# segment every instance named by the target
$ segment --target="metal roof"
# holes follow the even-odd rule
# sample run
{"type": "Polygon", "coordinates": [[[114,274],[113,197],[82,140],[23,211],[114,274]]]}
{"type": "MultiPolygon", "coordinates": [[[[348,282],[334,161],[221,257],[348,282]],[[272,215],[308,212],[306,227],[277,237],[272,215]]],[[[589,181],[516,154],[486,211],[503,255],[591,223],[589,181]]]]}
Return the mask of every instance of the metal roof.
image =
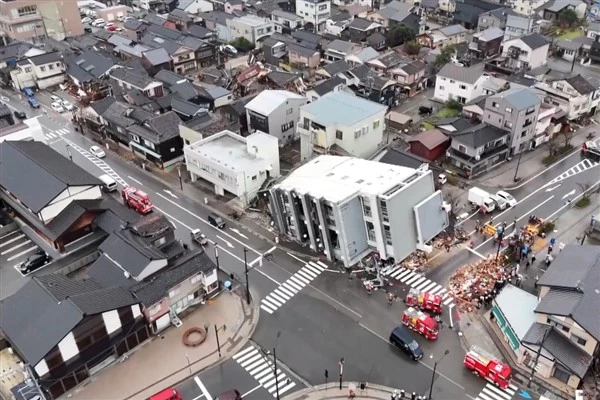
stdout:
{"type": "Polygon", "coordinates": [[[431,130],[425,131],[418,134],[409,140],[409,142],[418,142],[424,145],[429,150],[433,149],[440,145],[450,141],[450,140],[447,136],[437,129],[433,129],[431,130]]]}
{"type": "Polygon", "coordinates": [[[483,123],[474,127],[456,134],[452,135],[452,140],[465,145],[473,149],[481,147],[492,141],[496,140],[508,135],[510,133],[500,129],[483,123]]]}
{"type": "Polygon", "coordinates": [[[266,90],[262,92],[246,105],[246,109],[253,111],[265,116],[269,115],[282,104],[291,99],[301,100],[302,99],[306,99],[302,96],[285,90],[266,90]]]}
{"type": "Polygon", "coordinates": [[[378,113],[386,110],[386,107],[378,103],[373,102],[343,91],[330,93],[319,99],[309,104],[303,106],[301,110],[312,115],[317,123],[327,126],[329,125],[352,126],[378,113]]]}
{"type": "Polygon", "coordinates": [[[508,284],[498,295],[494,300],[495,305],[499,308],[505,318],[516,335],[521,340],[525,337],[531,326],[535,322],[536,318],[534,310],[538,302],[537,297],[515,286],[508,284]]]}
{"type": "Polygon", "coordinates": [[[519,110],[524,110],[542,103],[540,99],[533,91],[523,88],[514,88],[495,94],[489,98],[501,99],[505,100],[514,107],[519,110]]]}
{"type": "Polygon", "coordinates": [[[534,34],[527,35],[519,38],[520,40],[533,50],[537,49],[549,44],[549,42],[541,35],[537,33],[532,33],[534,34]]]}
{"type": "Polygon", "coordinates": [[[475,64],[469,67],[458,66],[458,65],[452,63],[448,63],[439,71],[438,76],[439,76],[465,83],[473,84],[483,75],[484,71],[484,63],[475,64]]]}

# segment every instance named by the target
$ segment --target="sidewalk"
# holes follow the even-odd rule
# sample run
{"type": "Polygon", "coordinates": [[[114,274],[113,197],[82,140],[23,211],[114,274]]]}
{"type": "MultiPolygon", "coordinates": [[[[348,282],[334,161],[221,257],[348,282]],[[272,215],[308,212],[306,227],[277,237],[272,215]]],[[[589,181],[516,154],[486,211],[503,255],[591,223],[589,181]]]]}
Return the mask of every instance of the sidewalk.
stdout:
{"type": "MultiPolygon", "coordinates": [[[[367,383],[365,390],[360,390],[360,383],[348,382],[343,382],[341,391],[338,382],[331,382],[331,383],[314,386],[310,388],[298,391],[282,398],[285,400],[323,400],[348,399],[348,385],[355,385],[355,399],[389,400],[392,394],[396,391],[400,394],[400,390],[384,386],[367,383]]],[[[411,399],[412,394],[406,393],[404,399],[411,399]]],[[[417,394],[416,399],[425,399],[426,396],[419,397],[417,394]]]]}
{"type": "Polygon", "coordinates": [[[243,299],[242,291],[239,287],[233,294],[223,293],[182,318],[183,325],[178,328],[171,326],[159,336],[145,343],[126,359],[117,361],[94,377],[82,387],[67,395],[69,398],[86,400],[91,399],[144,399],[165,388],[173,386],[201,371],[227,359],[241,349],[250,338],[258,322],[259,315],[256,301],[248,306],[243,299]],[[196,347],[185,347],[182,342],[182,335],[188,328],[209,326],[205,342],[196,347]],[[218,331],[222,357],[218,355],[214,326],[221,327],[225,325],[226,329],[218,331]]]}

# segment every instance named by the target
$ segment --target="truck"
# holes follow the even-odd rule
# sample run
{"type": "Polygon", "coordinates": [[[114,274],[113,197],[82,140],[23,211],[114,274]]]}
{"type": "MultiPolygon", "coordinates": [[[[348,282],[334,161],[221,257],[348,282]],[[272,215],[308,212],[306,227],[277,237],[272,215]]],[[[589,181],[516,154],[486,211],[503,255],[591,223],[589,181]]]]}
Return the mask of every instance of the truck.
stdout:
{"type": "Polygon", "coordinates": [[[474,345],[470,349],[465,356],[464,365],[475,374],[494,383],[498,387],[505,389],[510,385],[512,377],[512,371],[510,367],[482,349],[474,345]]]}
{"type": "Polygon", "coordinates": [[[414,307],[437,314],[442,314],[442,296],[428,292],[424,292],[419,290],[415,288],[411,288],[408,293],[406,298],[406,302],[407,306],[414,307]]]}
{"type": "Polygon", "coordinates": [[[145,215],[151,212],[154,207],[150,200],[149,196],[144,192],[135,188],[130,186],[125,186],[121,191],[121,196],[123,200],[125,205],[129,208],[133,209],[140,214],[145,215]]]}
{"type": "Polygon", "coordinates": [[[412,307],[408,307],[404,312],[402,316],[402,323],[410,329],[417,332],[429,340],[436,340],[439,332],[438,323],[434,318],[427,314],[412,307]]]}
{"type": "Polygon", "coordinates": [[[483,190],[474,186],[473,188],[469,189],[468,196],[468,200],[475,208],[479,208],[484,214],[493,212],[495,209],[495,204],[494,200],[490,196],[490,194],[483,190]]]}
{"type": "Polygon", "coordinates": [[[581,152],[582,156],[591,160],[595,162],[600,162],[600,147],[593,141],[586,141],[586,142],[582,144],[582,148],[581,152]]]}

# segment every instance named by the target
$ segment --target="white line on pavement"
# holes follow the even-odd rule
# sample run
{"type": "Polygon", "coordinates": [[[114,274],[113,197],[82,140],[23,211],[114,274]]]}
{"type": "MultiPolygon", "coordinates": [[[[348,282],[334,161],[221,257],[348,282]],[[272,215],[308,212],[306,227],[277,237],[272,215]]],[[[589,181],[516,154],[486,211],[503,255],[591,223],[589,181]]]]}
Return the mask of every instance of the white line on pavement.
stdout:
{"type": "Polygon", "coordinates": [[[485,257],[480,253],[475,250],[470,248],[471,247],[466,247],[466,249],[479,257],[485,260],[487,258],[485,257]]]}
{"type": "Polygon", "coordinates": [[[30,248],[28,248],[28,249],[16,254],[6,260],[8,261],[6,262],[11,261],[29,252],[38,248],[38,246],[34,246],[30,248]]]}
{"type": "Polygon", "coordinates": [[[573,155],[580,152],[582,150],[578,149],[575,149],[575,150],[559,160],[554,163],[553,165],[546,169],[544,169],[539,173],[527,180],[518,185],[518,186],[507,189],[509,191],[518,189],[524,186],[552,168],[573,155]]]}
{"type": "Polygon", "coordinates": [[[129,179],[135,182],[140,185],[144,186],[143,183],[136,179],[130,176],[128,176],[129,179]]]}
{"type": "Polygon", "coordinates": [[[293,254],[289,253],[291,252],[286,252],[289,256],[304,264],[305,263],[307,262],[298,257],[293,254]]]}
{"type": "MultiPolygon", "coordinates": [[[[20,239],[21,238],[26,237],[24,236],[26,235],[22,234],[16,237],[6,241],[2,243],[0,243],[0,248],[5,246],[15,241],[20,239]]],[[[20,231],[16,231],[14,232],[18,232],[20,231]]]]}
{"type": "MultiPolygon", "coordinates": [[[[596,186],[600,184],[600,180],[599,180],[588,188],[587,190],[579,194],[573,198],[571,202],[575,202],[576,201],[582,196],[588,192],[593,189],[596,189],[596,186]]],[[[571,203],[567,203],[561,207],[545,219],[548,220],[552,218],[552,217],[561,211],[565,208],[571,205],[571,203]]]]}
{"type": "Polygon", "coordinates": [[[196,383],[199,387],[202,392],[203,393],[207,400],[213,400],[212,396],[209,393],[204,385],[201,381],[198,376],[195,376],[194,379],[196,383]]]}
{"type": "Polygon", "coordinates": [[[0,253],[0,255],[4,255],[12,252],[17,249],[26,245],[32,242],[31,240],[25,240],[27,241],[18,244],[0,253]]]}
{"type": "Polygon", "coordinates": [[[241,396],[241,398],[245,398],[250,394],[258,389],[262,387],[262,385],[259,385],[249,391],[245,393],[241,396]]]}

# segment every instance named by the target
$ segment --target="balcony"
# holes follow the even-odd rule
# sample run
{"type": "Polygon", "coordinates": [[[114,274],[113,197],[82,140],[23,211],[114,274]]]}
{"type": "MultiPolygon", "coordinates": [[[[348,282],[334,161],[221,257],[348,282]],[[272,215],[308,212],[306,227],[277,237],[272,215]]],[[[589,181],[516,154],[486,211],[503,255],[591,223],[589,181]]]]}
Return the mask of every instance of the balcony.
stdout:
{"type": "Polygon", "coordinates": [[[531,125],[532,125],[533,122],[530,118],[528,121],[527,119],[523,125],[523,128],[527,127],[531,125]]]}

